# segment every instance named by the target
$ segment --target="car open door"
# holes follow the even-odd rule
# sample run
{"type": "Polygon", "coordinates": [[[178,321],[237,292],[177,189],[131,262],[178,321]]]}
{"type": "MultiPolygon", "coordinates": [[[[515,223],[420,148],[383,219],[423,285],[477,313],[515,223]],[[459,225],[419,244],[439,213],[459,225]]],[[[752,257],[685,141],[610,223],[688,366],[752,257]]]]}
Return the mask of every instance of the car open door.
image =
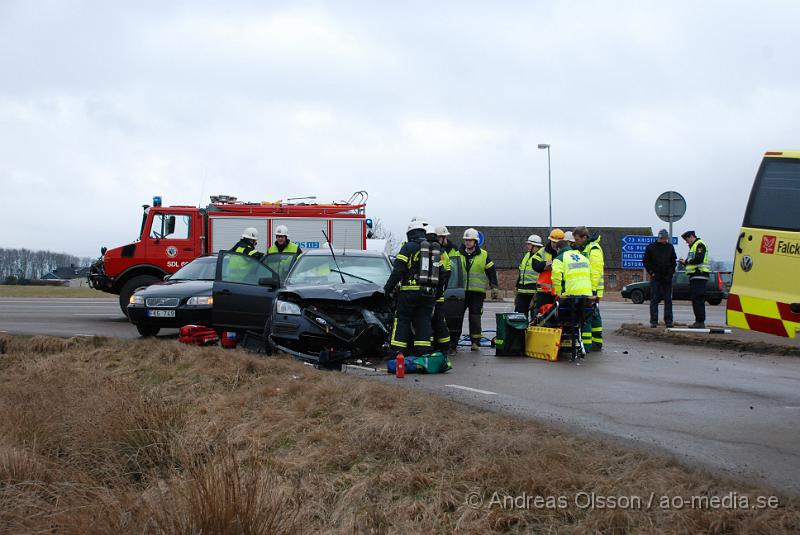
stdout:
{"type": "Polygon", "coordinates": [[[464,318],[464,307],[465,295],[462,265],[459,257],[455,256],[452,260],[450,278],[449,283],[444,295],[445,301],[445,311],[446,321],[451,338],[451,346],[455,347],[461,335],[464,318]]]}
{"type": "Polygon", "coordinates": [[[277,273],[281,281],[285,281],[290,270],[298,256],[297,254],[281,253],[270,253],[272,254],[267,254],[264,260],[264,264],[277,273]]]}
{"type": "Polygon", "coordinates": [[[262,259],[231,252],[221,251],[218,256],[215,277],[212,292],[213,299],[212,320],[215,328],[241,331],[245,330],[262,331],[268,316],[272,310],[272,306],[280,284],[280,280],[276,272],[267,266],[262,259]]]}

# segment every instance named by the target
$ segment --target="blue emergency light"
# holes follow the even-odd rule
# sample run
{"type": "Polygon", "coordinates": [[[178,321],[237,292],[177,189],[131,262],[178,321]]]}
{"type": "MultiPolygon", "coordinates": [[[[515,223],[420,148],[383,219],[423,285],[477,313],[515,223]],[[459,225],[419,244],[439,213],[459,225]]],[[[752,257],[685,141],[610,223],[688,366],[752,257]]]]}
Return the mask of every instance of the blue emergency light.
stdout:
{"type": "Polygon", "coordinates": [[[154,196],[153,199],[153,206],[156,207],[160,207],[162,204],[162,200],[161,196],[154,196]]]}
{"type": "Polygon", "coordinates": [[[371,218],[367,218],[366,220],[365,218],[365,223],[368,228],[372,228],[373,226],[373,221],[371,218]]]}

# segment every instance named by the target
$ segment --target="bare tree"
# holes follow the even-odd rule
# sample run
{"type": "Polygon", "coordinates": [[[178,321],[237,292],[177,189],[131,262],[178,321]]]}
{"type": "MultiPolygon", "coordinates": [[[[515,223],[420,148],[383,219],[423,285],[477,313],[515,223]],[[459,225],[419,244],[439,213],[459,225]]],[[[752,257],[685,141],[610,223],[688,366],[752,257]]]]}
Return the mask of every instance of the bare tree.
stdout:
{"type": "Polygon", "coordinates": [[[392,255],[396,254],[400,248],[400,242],[391,230],[390,231],[380,218],[376,218],[373,223],[372,234],[372,238],[386,240],[386,253],[392,255]]]}

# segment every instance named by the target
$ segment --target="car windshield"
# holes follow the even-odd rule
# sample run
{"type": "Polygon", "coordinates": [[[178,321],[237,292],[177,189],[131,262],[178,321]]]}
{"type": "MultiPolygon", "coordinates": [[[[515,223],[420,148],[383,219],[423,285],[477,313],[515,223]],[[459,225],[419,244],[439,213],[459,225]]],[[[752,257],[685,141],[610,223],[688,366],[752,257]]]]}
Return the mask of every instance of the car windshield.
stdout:
{"type": "Polygon", "coordinates": [[[195,260],[178,270],[175,274],[170,277],[170,280],[214,280],[216,267],[216,257],[203,257],[195,260]]]}
{"type": "Polygon", "coordinates": [[[328,255],[301,255],[287,280],[287,285],[317,285],[342,283],[342,276],[346,283],[357,283],[369,281],[382,286],[386,283],[391,272],[389,264],[383,256],[337,256],[338,268],[332,257],[328,255]]]}

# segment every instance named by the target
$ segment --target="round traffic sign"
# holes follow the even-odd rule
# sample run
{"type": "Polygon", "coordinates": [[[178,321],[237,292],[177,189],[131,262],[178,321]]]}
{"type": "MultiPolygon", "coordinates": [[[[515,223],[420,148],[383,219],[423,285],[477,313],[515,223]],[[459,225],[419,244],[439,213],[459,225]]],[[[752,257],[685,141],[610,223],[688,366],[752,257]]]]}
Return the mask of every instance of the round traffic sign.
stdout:
{"type": "Polygon", "coordinates": [[[655,203],[655,211],[657,216],[664,221],[669,222],[676,222],[682,218],[686,211],[686,201],[680,193],[673,191],[668,191],[659,195],[655,203]]]}

